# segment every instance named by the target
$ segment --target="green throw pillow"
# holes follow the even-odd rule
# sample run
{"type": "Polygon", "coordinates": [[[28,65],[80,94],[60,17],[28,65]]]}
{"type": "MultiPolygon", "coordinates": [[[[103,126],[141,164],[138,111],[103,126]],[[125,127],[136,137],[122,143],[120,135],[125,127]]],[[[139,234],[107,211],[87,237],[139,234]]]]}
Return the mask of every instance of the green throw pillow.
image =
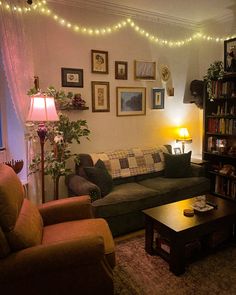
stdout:
{"type": "Polygon", "coordinates": [[[165,168],[164,173],[165,177],[172,178],[176,178],[187,177],[191,176],[191,167],[190,163],[191,155],[191,150],[190,152],[182,154],[175,155],[166,153],[164,153],[165,164],[165,168]]]}
{"type": "Polygon", "coordinates": [[[90,181],[95,184],[100,188],[102,197],[106,196],[113,188],[113,181],[111,176],[108,172],[103,161],[99,159],[96,163],[94,167],[84,167],[84,170],[89,180],[90,181]]]}

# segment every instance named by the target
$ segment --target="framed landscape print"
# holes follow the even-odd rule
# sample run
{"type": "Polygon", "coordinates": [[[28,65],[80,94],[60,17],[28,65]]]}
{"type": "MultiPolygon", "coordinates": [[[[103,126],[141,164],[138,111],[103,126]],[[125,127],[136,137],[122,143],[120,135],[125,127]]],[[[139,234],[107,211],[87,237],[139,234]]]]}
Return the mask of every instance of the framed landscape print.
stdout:
{"type": "Polygon", "coordinates": [[[83,87],[83,71],[82,69],[66,68],[61,68],[61,73],[62,87],[83,87]]]}
{"type": "Polygon", "coordinates": [[[137,80],[156,80],[156,62],[148,61],[139,61],[135,60],[134,63],[134,78],[137,80]]]}
{"type": "Polygon", "coordinates": [[[116,88],[117,96],[117,116],[128,116],[145,115],[146,113],[146,88],[144,87],[118,87],[116,88]]]}
{"type": "Polygon", "coordinates": [[[108,74],[108,52],[106,51],[95,50],[91,50],[91,64],[92,70],[91,68],[92,73],[95,73],[108,74]]]}
{"type": "Polygon", "coordinates": [[[123,80],[127,80],[128,78],[128,62],[120,61],[115,61],[115,79],[123,80]]]}
{"type": "Polygon", "coordinates": [[[110,110],[110,101],[109,86],[109,82],[92,81],[91,83],[92,91],[92,112],[109,112],[110,110]]]}
{"type": "Polygon", "coordinates": [[[153,88],[152,91],[152,103],[153,109],[164,109],[164,96],[165,90],[163,89],[157,88],[153,88]]]}
{"type": "Polygon", "coordinates": [[[224,71],[234,73],[236,73],[236,38],[232,38],[234,39],[225,40],[224,43],[224,71]]]}

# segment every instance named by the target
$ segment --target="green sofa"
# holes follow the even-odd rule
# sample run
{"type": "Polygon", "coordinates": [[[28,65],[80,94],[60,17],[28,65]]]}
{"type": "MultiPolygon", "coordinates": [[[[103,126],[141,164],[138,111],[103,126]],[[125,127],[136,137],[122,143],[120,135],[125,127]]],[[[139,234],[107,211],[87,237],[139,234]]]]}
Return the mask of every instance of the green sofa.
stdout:
{"type": "MultiPolygon", "coordinates": [[[[209,179],[205,177],[205,172],[203,167],[197,165],[191,164],[188,171],[185,171],[185,177],[167,177],[165,173],[165,163],[163,163],[163,170],[159,164],[157,171],[132,175],[125,177],[117,177],[113,178],[113,189],[105,196],[101,197],[101,191],[97,185],[89,180],[85,171],[86,167],[94,167],[94,162],[93,155],[89,154],[80,154],[80,165],[75,167],[76,173],[71,175],[65,180],[68,187],[68,192],[70,196],[77,196],[87,194],[92,196],[96,196],[97,199],[92,202],[92,205],[95,217],[100,217],[106,219],[114,236],[118,236],[126,233],[140,229],[144,227],[144,217],[142,210],[164,204],[203,194],[209,191],[210,185],[209,179]]],[[[165,145],[166,153],[171,154],[171,146],[165,145]]],[[[160,154],[164,151],[159,150],[160,154]]]]}

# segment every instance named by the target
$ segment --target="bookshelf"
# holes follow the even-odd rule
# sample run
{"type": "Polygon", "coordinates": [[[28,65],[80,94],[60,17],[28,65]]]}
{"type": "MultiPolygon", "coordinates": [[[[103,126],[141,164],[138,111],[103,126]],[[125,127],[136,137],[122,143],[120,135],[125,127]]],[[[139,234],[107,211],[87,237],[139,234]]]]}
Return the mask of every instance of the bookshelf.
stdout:
{"type": "Polygon", "coordinates": [[[212,81],[212,88],[214,96],[214,100],[209,99],[205,90],[204,99],[204,125],[203,148],[203,159],[208,161],[208,171],[211,181],[211,193],[215,194],[222,197],[236,201],[236,73],[228,73],[230,74],[225,74],[222,80],[212,81]]]}

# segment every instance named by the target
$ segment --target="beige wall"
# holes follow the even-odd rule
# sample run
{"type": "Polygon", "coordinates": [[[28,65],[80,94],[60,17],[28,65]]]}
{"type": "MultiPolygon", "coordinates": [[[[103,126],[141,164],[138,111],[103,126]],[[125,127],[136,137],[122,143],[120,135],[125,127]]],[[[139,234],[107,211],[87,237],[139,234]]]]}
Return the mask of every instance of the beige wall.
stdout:
{"type": "MultiPolygon", "coordinates": [[[[34,18],[28,19],[28,29],[33,39],[33,51],[35,62],[35,75],[39,76],[42,91],[51,84],[57,88],[61,88],[61,67],[82,68],[84,72],[84,87],[63,89],[67,91],[79,92],[86,101],[89,111],[73,111],[69,113],[71,119],[86,119],[91,131],[90,141],[82,140],[80,145],[74,145],[73,150],[77,152],[90,152],[103,151],[129,147],[166,144],[164,143],[175,144],[177,126],[187,126],[193,138],[193,143],[187,146],[187,150],[192,150],[193,154],[201,154],[202,124],[202,111],[197,108],[195,104],[183,104],[183,99],[186,83],[195,79],[200,79],[211,62],[222,57],[223,47],[220,43],[209,43],[209,47],[205,41],[195,41],[188,45],[178,48],[163,47],[152,43],[129,27],[123,29],[117,32],[101,37],[85,35],[74,32],[58,24],[51,18],[35,15],[34,18]],[[151,87],[166,87],[162,83],[158,72],[157,81],[138,81],[134,80],[133,64],[135,59],[139,60],[156,61],[158,71],[161,64],[169,65],[172,76],[172,80],[175,91],[174,97],[169,97],[165,92],[165,108],[161,110],[152,110],[151,105],[151,87]],[[141,86],[146,88],[146,116],[116,117],[116,86],[141,86]],[[91,109],[91,81],[106,81],[110,83],[110,112],[94,113],[91,109]],[[91,74],[90,56],[91,49],[108,51],[109,57],[109,75],[91,74]],[[115,80],[114,64],[117,60],[128,61],[128,81],[115,80]]],[[[122,17],[91,12],[91,11],[54,4],[54,9],[57,14],[72,22],[88,27],[101,27],[117,23],[122,17]]],[[[164,39],[181,39],[190,36],[192,32],[179,27],[135,20],[138,25],[164,39]]],[[[61,197],[66,193],[65,188],[61,179],[61,197]]],[[[46,194],[51,194],[49,185],[46,194]]]]}

